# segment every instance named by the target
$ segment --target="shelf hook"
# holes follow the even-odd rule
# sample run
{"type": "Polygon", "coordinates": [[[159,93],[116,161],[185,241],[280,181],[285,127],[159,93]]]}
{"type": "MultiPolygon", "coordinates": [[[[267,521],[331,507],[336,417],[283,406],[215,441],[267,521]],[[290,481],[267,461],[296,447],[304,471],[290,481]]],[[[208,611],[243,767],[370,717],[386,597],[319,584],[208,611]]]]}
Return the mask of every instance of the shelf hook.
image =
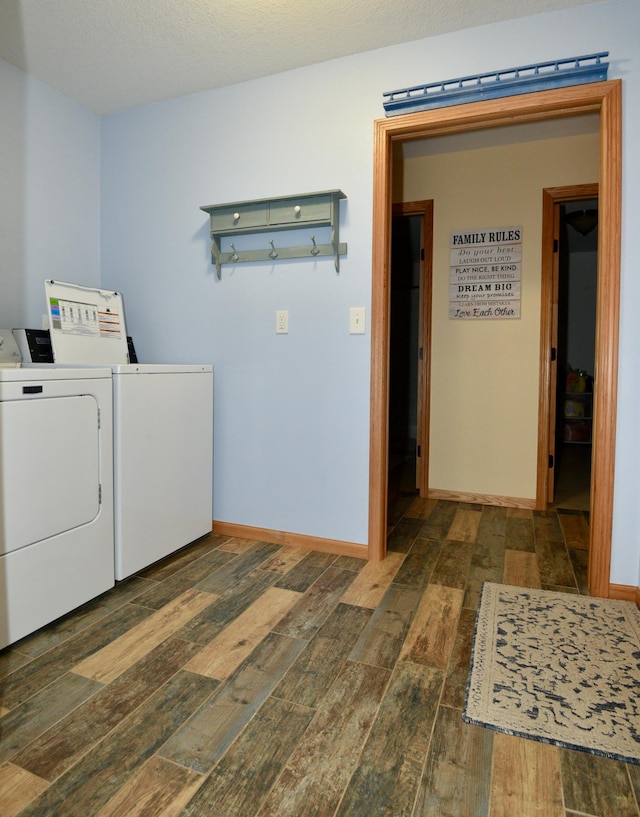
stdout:
{"type": "Polygon", "coordinates": [[[230,246],[233,251],[233,255],[232,255],[231,260],[234,264],[235,263],[239,261],[239,256],[236,250],[235,244],[230,242],[230,246]]]}
{"type": "Polygon", "coordinates": [[[277,258],[278,254],[275,249],[273,240],[270,239],[269,242],[272,248],[270,254],[269,252],[269,257],[273,259],[277,258]]]}
{"type": "Polygon", "coordinates": [[[319,254],[320,250],[318,249],[314,235],[311,235],[311,240],[313,244],[313,246],[311,250],[311,255],[315,256],[319,254]]]}

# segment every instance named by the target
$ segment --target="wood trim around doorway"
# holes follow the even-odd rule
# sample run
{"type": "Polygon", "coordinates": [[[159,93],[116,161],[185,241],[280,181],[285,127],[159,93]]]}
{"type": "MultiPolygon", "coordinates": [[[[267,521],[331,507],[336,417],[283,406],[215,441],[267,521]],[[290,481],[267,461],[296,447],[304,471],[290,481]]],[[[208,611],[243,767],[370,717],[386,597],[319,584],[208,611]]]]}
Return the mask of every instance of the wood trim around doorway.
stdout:
{"type": "Polygon", "coordinates": [[[374,124],[374,172],[372,269],[369,535],[368,558],[377,561],[385,557],[387,532],[387,428],[389,385],[389,295],[393,157],[393,143],[520,123],[555,119],[589,113],[599,113],[600,127],[598,306],[596,341],[596,374],[601,398],[594,410],[594,434],[599,441],[592,468],[591,526],[589,588],[591,595],[607,597],[611,594],[610,578],[617,383],[620,255],[621,215],[621,80],[613,80],[420,112],[378,120],[374,124]]]}

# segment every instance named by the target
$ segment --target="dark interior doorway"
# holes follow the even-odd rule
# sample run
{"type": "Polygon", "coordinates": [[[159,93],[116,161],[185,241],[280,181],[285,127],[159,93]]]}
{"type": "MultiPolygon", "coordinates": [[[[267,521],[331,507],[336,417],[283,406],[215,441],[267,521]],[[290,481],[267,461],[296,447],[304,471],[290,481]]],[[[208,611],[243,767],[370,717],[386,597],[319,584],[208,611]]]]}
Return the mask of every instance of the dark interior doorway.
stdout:
{"type": "Polygon", "coordinates": [[[554,506],[586,511],[590,505],[593,416],[593,396],[595,361],[595,333],[597,298],[598,203],[595,199],[559,203],[560,229],[558,280],[558,349],[556,418],[554,506]]]}
{"type": "Polygon", "coordinates": [[[417,453],[418,437],[418,391],[420,334],[419,330],[420,316],[421,283],[420,276],[422,215],[395,215],[392,220],[392,251],[390,289],[389,409],[388,458],[388,491],[390,505],[400,495],[415,496],[419,489],[417,453]]]}

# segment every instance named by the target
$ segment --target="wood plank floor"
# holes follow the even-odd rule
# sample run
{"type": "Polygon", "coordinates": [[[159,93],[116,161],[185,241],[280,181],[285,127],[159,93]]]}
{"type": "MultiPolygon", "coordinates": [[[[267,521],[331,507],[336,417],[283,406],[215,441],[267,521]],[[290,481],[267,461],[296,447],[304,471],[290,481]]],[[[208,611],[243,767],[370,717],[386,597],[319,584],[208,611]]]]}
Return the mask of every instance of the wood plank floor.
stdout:
{"type": "Polygon", "coordinates": [[[4,817],[348,817],[585,817],[640,817],[640,767],[509,736],[462,723],[461,717],[479,592],[484,580],[585,593],[589,514],[578,510],[536,512],[416,498],[399,492],[390,511],[389,556],[382,564],[213,535],[206,537],[0,654],[0,814],[4,817]]]}

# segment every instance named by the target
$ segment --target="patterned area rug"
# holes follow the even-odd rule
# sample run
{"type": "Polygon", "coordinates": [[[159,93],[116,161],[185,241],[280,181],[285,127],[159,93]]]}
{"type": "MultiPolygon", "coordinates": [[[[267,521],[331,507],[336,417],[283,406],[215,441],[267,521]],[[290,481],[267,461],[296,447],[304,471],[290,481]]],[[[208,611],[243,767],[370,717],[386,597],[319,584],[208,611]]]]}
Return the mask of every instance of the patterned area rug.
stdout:
{"type": "Polygon", "coordinates": [[[565,593],[523,588],[484,582],[478,611],[463,720],[503,732],[592,753],[640,765],[640,613],[633,603],[599,599],[565,593]]]}

